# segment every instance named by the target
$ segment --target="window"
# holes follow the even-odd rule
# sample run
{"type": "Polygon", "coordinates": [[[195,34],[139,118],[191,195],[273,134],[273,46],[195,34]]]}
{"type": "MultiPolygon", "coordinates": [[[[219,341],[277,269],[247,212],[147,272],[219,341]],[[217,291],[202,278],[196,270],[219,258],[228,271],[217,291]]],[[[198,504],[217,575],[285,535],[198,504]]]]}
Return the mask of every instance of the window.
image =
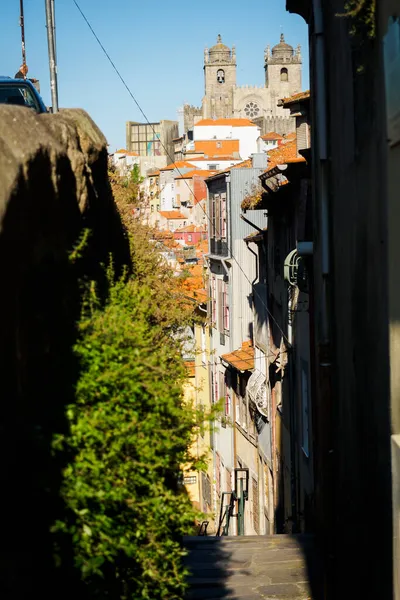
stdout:
{"type": "Polygon", "coordinates": [[[250,102],[245,106],[244,111],[245,113],[248,118],[254,118],[258,116],[259,116],[260,110],[256,102],[250,102]]]}
{"type": "Polygon", "coordinates": [[[240,412],[241,399],[236,394],[235,399],[235,421],[240,425],[241,425],[240,412]]]}
{"type": "Polygon", "coordinates": [[[206,365],[207,360],[206,355],[206,328],[202,325],[201,332],[201,353],[202,365],[206,365]]]}
{"type": "Polygon", "coordinates": [[[179,206],[180,204],[180,194],[177,194],[176,197],[176,201],[179,206]]]}
{"type": "Polygon", "coordinates": [[[225,387],[225,416],[229,418],[231,415],[231,390],[227,387],[225,387]]]}
{"type": "Polygon", "coordinates": [[[190,241],[192,241],[192,236],[190,233],[188,236],[188,241],[192,242],[190,241]]]}
{"type": "Polygon", "coordinates": [[[224,194],[221,194],[221,200],[220,217],[221,221],[220,226],[221,237],[225,239],[226,239],[226,193],[222,193],[224,194]]]}
{"type": "Polygon", "coordinates": [[[157,207],[157,211],[161,210],[160,209],[160,205],[158,203],[156,209],[157,207]]]}
{"type": "Polygon", "coordinates": [[[186,224],[186,221],[183,221],[183,225],[185,228],[186,224]]]}
{"type": "Polygon", "coordinates": [[[151,212],[154,212],[154,205],[151,205],[151,212]]]}
{"type": "Polygon", "coordinates": [[[213,326],[215,327],[216,323],[216,281],[215,276],[212,276],[211,279],[211,318],[213,326]]]}
{"type": "Polygon", "coordinates": [[[221,84],[225,83],[225,74],[223,69],[219,69],[217,72],[217,82],[221,84]]]}
{"type": "Polygon", "coordinates": [[[176,180],[176,183],[177,187],[180,187],[180,180],[178,180],[180,179],[176,180]]]}
{"type": "Polygon", "coordinates": [[[208,169],[211,170],[218,170],[219,165],[217,164],[208,164],[208,169]]]}
{"type": "Polygon", "coordinates": [[[288,69],[286,68],[282,68],[281,71],[281,81],[283,81],[287,82],[288,80],[288,69]]]}
{"type": "Polygon", "coordinates": [[[216,147],[218,148],[222,148],[222,142],[218,141],[216,143],[216,147]]]}
{"type": "Polygon", "coordinates": [[[229,332],[230,326],[230,319],[229,296],[229,284],[225,282],[223,284],[223,300],[222,304],[223,314],[223,321],[224,331],[225,333],[229,332]]]}

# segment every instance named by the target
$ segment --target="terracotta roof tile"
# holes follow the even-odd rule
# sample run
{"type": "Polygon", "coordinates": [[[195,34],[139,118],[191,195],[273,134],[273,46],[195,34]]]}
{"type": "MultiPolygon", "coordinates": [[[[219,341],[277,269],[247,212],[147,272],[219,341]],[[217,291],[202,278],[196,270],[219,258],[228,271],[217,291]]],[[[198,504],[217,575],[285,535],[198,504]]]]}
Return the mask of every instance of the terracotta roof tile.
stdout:
{"type": "Polygon", "coordinates": [[[219,119],[204,119],[196,123],[195,123],[194,127],[201,126],[224,126],[241,127],[245,127],[252,126],[257,127],[257,125],[248,119],[239,119],[241,118],[234,119],[223,118],[219,119]]]}
{"type": "Polygon", "coordinates": [[[211,162],[226,161],[235,161],[242,160],[232,155],[223,156],[225,155],[220,155],[218,156],[209,156],[208,158],[202,157],[194,157],[190,159],[192,162],[203,161],[211,162]]]}
{"type": "Polygon", "coordinates": [[[173,211],[159,211],[159,214],[163,217],[170,220],[175,219],[186,219],[185,215],[184,215],[179,211],[175,211],[171,210],[173,211]]]}
{"type": "Polygon", "coordinates": [[[283,144],[279,147],[269,151],[268,153],[268,165],[266,171],[267,172],[274,168],[278,165],[285,164],[289,161],[297,158],[297,147],[296,138],[287,143],[283,144]]]}
{"type": "Polygon", "coordinates": [[[310,99],[310,90],[308,90],[296,94],[291,96],[292,97],[283,98],[281,101],[283,106],[285,107],[297,102],[310,99]]]}
{"type": "Polygon", "coordinates": [[[281,135],[275,132],[270,132],[260,137],[265,141],[274,140],[280,140],[285,139],[281,135]]]}
{"type": "Polygon", "coordinates": [[[196,167],[192,164],[186,161],[177,161],[175,162],[170,164],[165,167],[160,168],[160,171],[164,171],[177,169],[184,168],[192,168],[196,167]]]}
{"type": "Polygon", "coordinates": [[[253,370],[255,361],[254,358],[255,353],[254,348],[251,341],[249,340],[244,342],[243,341],[241,348],[231,353],[227,354],[221,356],[221,359],[229,364],[236,369],[240,371],[244,371],[253,370]]]}
{"type": "Polygon", "coordinates": [[[183,174],[176,176],[175,179],[192,179],[194,176],[198,176],[206,178],[216,173],[216,171],[214,170],[208,170],[194,169],[191,171],[189,171],[183,174]]]}

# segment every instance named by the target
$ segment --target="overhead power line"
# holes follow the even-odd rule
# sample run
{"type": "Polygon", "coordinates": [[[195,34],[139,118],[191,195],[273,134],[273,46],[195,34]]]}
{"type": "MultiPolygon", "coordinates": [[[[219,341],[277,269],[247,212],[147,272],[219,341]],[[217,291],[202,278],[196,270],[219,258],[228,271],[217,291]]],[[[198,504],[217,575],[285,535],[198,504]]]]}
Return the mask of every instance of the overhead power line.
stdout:
{"type": "MultiPolygon", "coordinates": [[[[156,131],[139,103],[112,59],[96,33],[90,22],[84,13],[76,0],[72,0],[84,20],[116,73],[120,80],[145,120],[147,125],[150,127],[155,137],[156,137],[156,131]]],[[[257,289],[254,289],[252,283],[233,253],[231,245],[229,248],[232,258],[259,299],[263,307],[271,319],[275,324],[279,330],[287,345],[291,348],[291,345],[286,335],[275,318],[270,311],[257,289]]],[[[159,139],[161,145],[171,163],[175,163],[175,159],[171,157],[167,149],[161,139],[159,139]]],[[[182,179],[196,201],[197,199],[193,191],[190,187],[186,179],[182,179]]],[[[201,204],[201,202],[198,202],[208,221],[211,225],[211,219],[201,204]]],[[[181,177],[183,175],[178,167],[175,168],[181,177]]]]}

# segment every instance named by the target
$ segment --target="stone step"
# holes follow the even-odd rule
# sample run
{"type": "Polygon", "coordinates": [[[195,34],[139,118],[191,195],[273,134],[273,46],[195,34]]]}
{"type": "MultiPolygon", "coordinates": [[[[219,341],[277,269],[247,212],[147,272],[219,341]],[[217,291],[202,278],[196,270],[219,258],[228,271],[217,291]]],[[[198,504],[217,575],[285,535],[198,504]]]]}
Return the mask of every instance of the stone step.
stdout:
{"type": "Polygon", "coordinates": [[[311,536],[276,535],[278,536],[256,536],[192,537],[184,539],[188,554],[184,561],[190,573],[188,580],[190,590],[186,600],[217,600],[221,598],[236,600],[252,600],[256,599],[271,600],[311,600],[312,596],[309,583],[310,567],[314,568],[313,577],[318,576],[318,568],[314,566],[315,553],[313,549],[313,540],[311,536]]]}

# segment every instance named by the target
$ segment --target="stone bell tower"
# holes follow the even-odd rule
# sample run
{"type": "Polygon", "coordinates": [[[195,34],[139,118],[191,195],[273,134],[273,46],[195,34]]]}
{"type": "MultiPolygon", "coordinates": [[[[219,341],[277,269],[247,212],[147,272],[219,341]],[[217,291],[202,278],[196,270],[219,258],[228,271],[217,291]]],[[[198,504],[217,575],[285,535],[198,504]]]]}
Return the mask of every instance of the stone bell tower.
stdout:
{"type": "Polygon", "coordinates": [[[203,118],[219,118],[232,117],[233,113],[233,96],[236,85],[236,55],[234,47],[230,48],[222,43],[221,36],[218,34],[217,43],[209,49],[205,48],[204,57],[205,93],[202,104],[202,112],[203,118]]]}
{"type": "Polygon", "coordinates": [[[302,69],[302,62],[300,45],[294,50],[292,46],[286,43],[282,32],[280,42],[272,48],[272,54],[269,45],[265,51],[265,87],[269,89],[273,100],[291,96],[302,91],[302,83],[301,79],[302,69]]]}

